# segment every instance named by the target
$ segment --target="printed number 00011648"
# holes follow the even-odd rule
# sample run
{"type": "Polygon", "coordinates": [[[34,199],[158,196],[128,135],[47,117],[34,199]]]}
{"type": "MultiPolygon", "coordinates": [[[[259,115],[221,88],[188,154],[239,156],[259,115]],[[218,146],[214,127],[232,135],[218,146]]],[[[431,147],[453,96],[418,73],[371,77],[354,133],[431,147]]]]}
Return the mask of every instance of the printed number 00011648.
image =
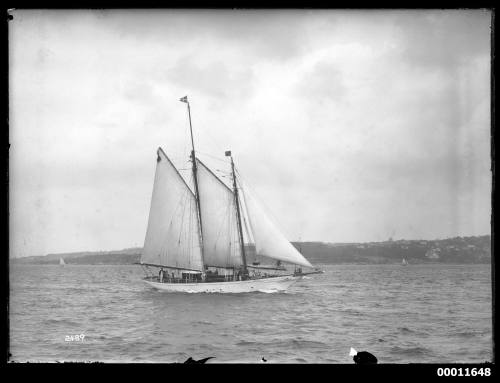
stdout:
{"type": "Polygon", "coordinates": [[[491,376],[491,368],[437,368],[437,376],[491,376]]]}

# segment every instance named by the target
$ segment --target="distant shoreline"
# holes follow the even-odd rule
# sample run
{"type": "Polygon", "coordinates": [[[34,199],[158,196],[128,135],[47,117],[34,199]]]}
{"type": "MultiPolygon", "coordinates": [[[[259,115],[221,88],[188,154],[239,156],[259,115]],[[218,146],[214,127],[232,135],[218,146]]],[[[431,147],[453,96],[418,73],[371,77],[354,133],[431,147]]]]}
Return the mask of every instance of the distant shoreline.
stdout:
{"type": "MultiPolygon", "coordinates": [[[[401,264],[404,259],[410,264],[442,263],[447,264],[491,264],[491,235],[459,237],[437,240],[390,240],[382,242],[352,243],[291,242],[312,264],[401,264]]],[[[15,264],[58,264],[61,257],[67,264],[105,265],[113,264],[120,265],[133,264],[140,261],[142,248],[130,248],[117,251],[64,253],[16,258],[10,258],[9,261],[15,264]]],[[[257,260],[261,260],[258,256],[257,260]]]]}

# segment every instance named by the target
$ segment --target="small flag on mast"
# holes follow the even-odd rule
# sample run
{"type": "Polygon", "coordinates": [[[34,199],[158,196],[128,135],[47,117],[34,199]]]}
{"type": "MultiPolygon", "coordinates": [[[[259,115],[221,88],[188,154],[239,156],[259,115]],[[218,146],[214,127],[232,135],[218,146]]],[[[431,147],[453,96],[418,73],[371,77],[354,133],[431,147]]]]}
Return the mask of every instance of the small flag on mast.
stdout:
{"type": "Polygon", "coordinates": [[[231,151],[225,151],[225,156],[231,156],[231,151]]]}
{"type": "Polygon", "coordinates": [[[180,98],[180,101],[186,103],[188,103],[187,96],[183,96],[185,97],[180,98]]]}

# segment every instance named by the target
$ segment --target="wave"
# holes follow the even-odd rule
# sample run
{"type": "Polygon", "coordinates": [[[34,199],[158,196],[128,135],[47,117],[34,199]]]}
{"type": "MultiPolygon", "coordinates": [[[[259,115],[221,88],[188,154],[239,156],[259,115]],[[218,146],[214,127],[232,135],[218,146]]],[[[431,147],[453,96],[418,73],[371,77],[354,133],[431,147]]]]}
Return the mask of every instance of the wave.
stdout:
{"type": "Polygon", "coordinates": [[[214,323],[209,321],[199,320],[200,321],[195,321],[191,323],[195,325],[197,324],[202,325],[212,325],[216,323],[214,323]]]}
{"type": "Polygon", "coordinates": [[[49,325],[52,324],[62,325],[73,326],[81,326],[81,323],[76,322],[69,319],[56,319],[52,318],[50,319],[44,320],[44,323],[49,325]]]}
{"type": "Polygon", "coordinates": [[[237,346],[245,346],[256,345],[270,347],[270,346],[283,347],[323,347],[328,346],[328,344],[320,341],[303,339],[285,339],[281,340],[275,339],[277,340],[265,341],[254,341],[242,340],[236,343],[237,346]]]}
{"type": "Polygon", "coordinates": [[[395,346],[390,349],[390,353],[395,354],[407,356],[409,357],[414,356],[418,357],[423,356],[427,356],[434,353],[433,352],[433,351],[427,348],[423,347],[415,346],[417,347],[410,347],[406,348],[398,346],[395,346]]]}
{"type": "Polygon", "coordinates": [[[486,333],[481,332],[477,331],[462,331],[464,332],[460,332],[453,334],[459,337],[468,338],[482,336],[486,334],[486,333]]]}
{"type": "Polygon", "coordinates": [[[102,321],[111,320],[116,320],[116,316],[108,315],[103,316],[99,316],[95,315],[96,316],[92,316],[91,319],[93,321],[99,321],[104,320],[102,321]]]}
{"type": "Polygon", "coordinates": [[[398,328],[399,331],[403,333],[415,333],[415,331],[410,329],[406,327],[402,327],[398,328]]]}
{"type": "Polygon", "coordinates": [[[351,314],[355,316],[362,316],[363,314],[362,312],[357,310],[351,309],[344,309],[346,310],[341,310],[341,312],[347,314],[351,314]]]}
{"type": "Polygon", "coordinates": [[[254,345],[259,343],[261,342],[251,341],[242,340],[236,343],[237,346],[241,346],[254,345]]]}
{"type": "Polygon", "coordinates": [[[260,289],[256,291],[269,294],[278,293],[282,290],[274,289],[260,289]]]}
{"type": "Polygon", "coordinates": [[[295,358],[295,361],[299,363],[307,363],[307,361],[305,359],[301,358],[295,358]]]}

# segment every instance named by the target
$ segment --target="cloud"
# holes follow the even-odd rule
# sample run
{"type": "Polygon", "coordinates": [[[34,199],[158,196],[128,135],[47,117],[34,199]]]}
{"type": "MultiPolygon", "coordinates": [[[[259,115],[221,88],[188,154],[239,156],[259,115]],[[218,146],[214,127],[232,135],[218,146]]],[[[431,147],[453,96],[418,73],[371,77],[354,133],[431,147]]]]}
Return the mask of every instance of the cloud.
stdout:
{"type": "Polygon", "coordinates": [[[446,70],[458,65],[465,64],[474,57],[482,55],[489,56],[490,46],[490,31],[491,13],[486,10],[455,10],[439,11],[412,11],[405,17],[397,18],[396,24],[399,41],[399,54],[411,65],[427,70],[434,67],[446,70]]]}
{"type": "Polygon", "coordinates": [[[252,85],[254,81],[254,77],[252,69],[244,66],[240,67],[232,67],[221,61],[205,62],[192,55],[180,58],[167,72],[166,76],[169,82],[184,90],[189,93],[189,89],[194,89],[211,98],[216,98],[222,101],[233,98],[241,99],[250,98],[253,90],[252,85]]]}
{"type": "Polygon", "coordinates": [[[344,83],[344,75],[334,62],[321,61],[315,64],[313,68],[302,75],[300,81],[297,85],[297,91],[302,98],[308,98],[313,101],[321,104],[336,103],[341,102],[347,93],[347,90],[344,83]]]}
{"type": "MultiPolygon", "coordinates": [[[[307,14],[302,11],[250,10],[109,10],[96,10],[89,13],[93,18],[93,22],[113,34],[125,38],[140,41],[151,41],[160,42],[166,47],[212,44],[216,39],[219,48],[228,49],[235,49],[248,58],[260,55],[262,59],[284,61],[294,58],[303,53],[305,48],[305,37],[304,32],[307,27],[307,14]]],[[[75,19],[80,15],[68,12],[75,19]]],[[[214,56],[219,52],[213,51],[214,56]]]]}

